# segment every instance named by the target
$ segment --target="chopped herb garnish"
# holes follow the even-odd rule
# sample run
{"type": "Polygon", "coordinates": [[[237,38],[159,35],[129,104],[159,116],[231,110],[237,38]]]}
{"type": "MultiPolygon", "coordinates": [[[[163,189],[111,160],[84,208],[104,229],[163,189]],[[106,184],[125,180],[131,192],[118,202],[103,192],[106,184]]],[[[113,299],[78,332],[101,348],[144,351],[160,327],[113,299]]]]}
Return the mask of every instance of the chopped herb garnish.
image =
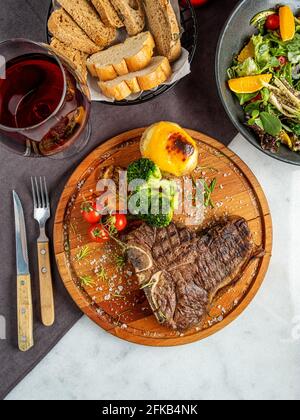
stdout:
{"type": "Polygon", "coordinates": [[[110,236],[114,236],[118,234],[118,231],[115,225],[116,221],[116,220],[115,216],[109,216],[106,221],[104,225],[108,232],[110,236]]]}
{"type": "Polygon", "coordinates": [[[82,261],[83,260],[89,256],[91,252],[90,248],[87,246],[83,246],[76,256],[76,260],[78,261],[82,261]]]}
{"type": "MultiPolygon", "coordinates": [[[[207,209],[209,207],[213,208],[215,207],[213,202],[212,199],[212,195],[215,189],[217,182],[216,178],[214,178],[210,184],[209,186],[206,181],[203,179],[199,180],[202,182],[204,189],[204,205],[207,209]]],[[[196,189],[197,187],[197,181],[193,176],[192,178],[193,184],[196,189]]]]}
{"type": "Polygon", "coordinates": [[[108,279],[108,275],[106,270],[102,267],[101,267],[97,274],[97,277],[104,281],[107,281],[108,279]]]}
{"type": "Polygon", "coordinates": [[[116,264],[119,269],[123,269],[126,264],[126,259],[125,255],[118,255],[120,256],[116,256],[115,261],[116,264]]]}
{"type": "Polygon", "coordinates": [[[94,285],[94,282],[91,276],[82,276],[79,278],[81,282],[81,286],[84,287],[90,287],[94,285]]]}
{"type": "Polygon", "coordinates": [[[213,208],[215,207],[213,202],[212,199],[212,195],[215,189],[217,182],[216,177],[215,180],[214,178],[209,186],[206,182],[206,181],[203,180],[204,192],[204,205],[207,209],[209,207],[213,208]]]}
{"type": "Polygon", "coordinates": [[[73,223],[70,223],[70,227],[74,235],[76,235],[77,232],[76,231],[75,227],[73,223]]]}

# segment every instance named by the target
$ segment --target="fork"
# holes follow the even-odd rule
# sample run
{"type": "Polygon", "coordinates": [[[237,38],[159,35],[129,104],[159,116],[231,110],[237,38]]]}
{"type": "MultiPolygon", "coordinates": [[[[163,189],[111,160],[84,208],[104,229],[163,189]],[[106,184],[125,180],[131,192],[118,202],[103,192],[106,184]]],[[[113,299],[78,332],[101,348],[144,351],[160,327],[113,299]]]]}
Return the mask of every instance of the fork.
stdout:
{"type": "Polygon", "coordinates": [[[34,209],[34,219],[39,223],[40,235],[37,241],[38,257],[39,275],[41,310],[42,323],[46,326],[52,326],[55,320],[55,315],[51,267],[50,263],[49,240],[46,234],[46,223],[50,217],[50,208],[49,197],[45,177],[31,177],[32,190],[34,209]]]}

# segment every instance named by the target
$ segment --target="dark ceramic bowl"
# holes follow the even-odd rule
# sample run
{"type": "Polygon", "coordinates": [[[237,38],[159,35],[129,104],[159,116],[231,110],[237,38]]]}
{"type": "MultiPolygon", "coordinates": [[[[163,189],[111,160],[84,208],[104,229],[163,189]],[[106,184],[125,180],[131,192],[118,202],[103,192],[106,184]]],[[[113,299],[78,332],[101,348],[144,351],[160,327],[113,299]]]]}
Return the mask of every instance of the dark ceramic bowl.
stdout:
{"type": "Polygon", "coordinates": [[[274,7],[279,3],[283,5],[289,5],[293,8],[294,12],[300,8],[300,0],[242,0],[234,10],[226,23],[219,40],[216,57],[216,77],[219,93],[224,107],[233,123],[241,134],[254,146],[273,158],[292,164],[300,166],[300,153],[291,152],[285,145],[281,147],[279,153],[275,154],[262,149],[259,141],[253,132],[244,125],[245,119],[243,110],[234,96],[229,89],[227,82],[228,81],[227,70],[231,65],[233,57],[241,50],[246,40],[255,33],[255,28],[250,25],[250,21],[254,15],[261,11],[274,7]]]}

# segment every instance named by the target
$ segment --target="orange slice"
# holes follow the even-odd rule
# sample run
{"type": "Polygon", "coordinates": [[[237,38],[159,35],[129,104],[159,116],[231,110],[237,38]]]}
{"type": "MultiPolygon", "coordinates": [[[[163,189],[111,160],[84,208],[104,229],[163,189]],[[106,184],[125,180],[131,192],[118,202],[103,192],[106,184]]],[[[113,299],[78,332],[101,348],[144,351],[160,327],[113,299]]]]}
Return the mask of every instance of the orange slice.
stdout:
{"type": "Polygon", "coordinates": [[[286,145],[292,150],[293,150],[293,144],[292,140],[288,134],[284,131],[283,130],[280,134],[280,138],[282,143],[286,145]]]}
{"type": "Polygon", "coordinates": [[[283,41],[289,41],[293,39],[296,31],[295,20],[293,13],[290,7],[288,6],[282,6],[284,7],[280,7],[279,11],[280,25],[280,30],[281,36],[283,41]]]}
{"type": "Polygon", "coordinates": [[[232,91],[236,93],[245,94],[249,94],[254,93],[262,89],[263,88],[265,83],[269,83],[273,77],[272,74],[261,74],[263,75],[258,75],[245,77],[234,79],[229,80],[229,86],[232,91]]]}
{"type": "Polygon", "coordinates": [[[255,54],[255,49],[252,40],[250,40],[250,42],[243,48],[238,57],[238,61],[239,63],[243,63],[245,61],[249,58],[253,58],[255,54]]]}

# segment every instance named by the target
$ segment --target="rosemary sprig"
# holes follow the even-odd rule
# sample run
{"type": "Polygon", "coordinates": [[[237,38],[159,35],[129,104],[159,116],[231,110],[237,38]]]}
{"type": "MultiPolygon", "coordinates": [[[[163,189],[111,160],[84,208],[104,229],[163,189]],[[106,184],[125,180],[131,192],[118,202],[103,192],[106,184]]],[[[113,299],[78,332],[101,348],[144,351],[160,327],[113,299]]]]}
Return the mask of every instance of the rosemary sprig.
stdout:
{"type": "Polygon", "coordinates": [[[214,178],[210,184],[209,186],[206,182],[206,181],[203,180],[204,192],[204,205],[207,209],[209,207],[214,208],[215,206],[213,201],[212,200],[212,195],[215,189],[217,182],[216,178],[214,178]]]}
{"type": "Polygon", "coordinates": [[[79,278],[81,282],[81,286],[84,287],[92,287],[94,284],[94,282],[91,276],[83,276],[79,277],[79,278]]]}
{"type": "Polygon", "coordinates": [[[108,232],[110,236],[114,236],[118,234],[118,230],[117,229],[115,226],[115,216],[109,216],[106,221],[104,225],[108,232]]]}
{"type": "Polygon", "coordinates": [[[97,277],[104,281],[107,281],[108,279],[108,275],[106,270],[102,267],[101,267],[99,271],[97,273],[97,277]]]}
{"type": "Polygon", "coordinates": [[[87,246],[83,246],[79,252],[77,253],[76,257],[76,261],[78,261],[78,262],[83,260],[89,256],[91,252],[90,247],[86,245],[87,246]]]}
{"type": "MultiPolygon", "coordinates": [[[[210,184],[209,186],[206,181],[203,179],[199,180],[202,182],[204,189],[204,205],[207,209],[209,207],[214,208],[215,206],[213,201],[212,200],[212,195],[215,189],[217,183],[217,179],[215,177],[210,184]]],[[[195,178],[193,177],[192,176],[192,181],[195,188],[197,188],[197,182],[195,178]]]]}
{"type": "Polygon", "coordinates": [[[124,254],[123,255],[119,255],[115,257],[115,262],[117,266],[119,269],[123,269],[126,264],[126,258],[124,254]]]}
{"type": "Polygon", "coordinates": [[[73,223],[70,223],[70,227],[74,235],[76,235],[77,231],[76,233],[76,229],[73,223]]]}

